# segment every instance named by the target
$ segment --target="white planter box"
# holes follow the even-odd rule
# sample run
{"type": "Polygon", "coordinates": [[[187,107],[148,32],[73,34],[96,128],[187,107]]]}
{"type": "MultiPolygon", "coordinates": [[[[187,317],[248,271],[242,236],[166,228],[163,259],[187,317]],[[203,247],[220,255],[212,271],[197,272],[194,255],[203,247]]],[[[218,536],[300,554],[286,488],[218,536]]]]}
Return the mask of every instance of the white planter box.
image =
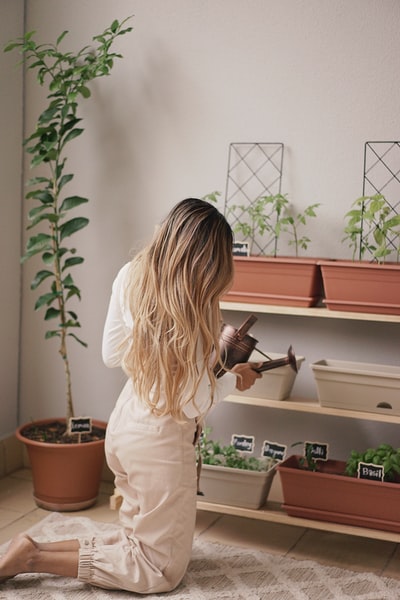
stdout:
{"type": "Polygon", "coordinates": [[[325,359],[311,364],[318,392],[319,401],[322,406],[387,414],[400,415],[400,367],[384,365],[325,359]]]}
{"type": "Polygon", "coordinates": [[[222,504],[227,504],[246,508],[257,509],[264,505],[268,496],[277,465],[275,465],[268,471],[261,472],[203,464],[201,472],[200,483],[200,489],[205,496],[200,498],[207,502],[222,504]]]}
{"type": "MultiPolygon", "coordinates": [[[[285,400],[290,396],[295,380],[297,374],[288,364],[262,373],[262,378],[257,380],[253,386],[248,390],[244,392],[235,391],[235,395],[240,395],[244,396],[274,400],[285,400]]],[[[265,357],[256,350],[254,350],[248,361],[256,362],[265,361],[265,357]]],[[[272,360],[285,357],[287,355],[267,352],[267,354],[272,360]]],[[[296,356],[297,369],[299,370],[304,359],[302,356],[296,356]]]]}

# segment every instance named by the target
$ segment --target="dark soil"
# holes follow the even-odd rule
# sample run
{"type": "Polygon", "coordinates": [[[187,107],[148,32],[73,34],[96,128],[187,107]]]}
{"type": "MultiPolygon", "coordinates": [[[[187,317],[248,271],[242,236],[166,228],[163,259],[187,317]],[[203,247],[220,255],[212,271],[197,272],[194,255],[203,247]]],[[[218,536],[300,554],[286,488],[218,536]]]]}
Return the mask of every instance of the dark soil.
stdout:
{"type": "Polygon", "coordinates": [[[105,438],[105,430],[93,425],[91,433],[73,434],[68,434],[66,430],[67,428],[65,423],[57,421],[53,422],[44,424],[37,424],[33,423],[25,427],[21,433],[22,435],[30,440],[56,444],[72,444],[88,442],[101,440],[105,438]]]}

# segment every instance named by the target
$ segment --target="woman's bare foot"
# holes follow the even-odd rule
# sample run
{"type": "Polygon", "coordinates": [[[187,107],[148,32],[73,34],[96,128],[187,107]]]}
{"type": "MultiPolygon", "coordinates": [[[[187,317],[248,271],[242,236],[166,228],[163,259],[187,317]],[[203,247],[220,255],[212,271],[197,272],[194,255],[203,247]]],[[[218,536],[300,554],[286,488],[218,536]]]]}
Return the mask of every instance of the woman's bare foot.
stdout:
{"type": "Polygon", "coordinates": [[[0,558],[0,583],[20,573],[30,572],[34,571],[34,563],[39,551],[35,542],[26,534],[18,534],[11,542],[5,555],[0,558]]]}

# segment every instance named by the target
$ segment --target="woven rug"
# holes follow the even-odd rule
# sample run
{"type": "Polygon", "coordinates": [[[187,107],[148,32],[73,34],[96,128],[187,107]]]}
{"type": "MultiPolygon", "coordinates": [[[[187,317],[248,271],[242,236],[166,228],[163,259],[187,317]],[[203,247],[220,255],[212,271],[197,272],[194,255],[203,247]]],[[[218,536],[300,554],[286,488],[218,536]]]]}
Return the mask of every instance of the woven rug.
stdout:
{"type": "MultiPolygon", "coordinates": [[[[0,585],[0,600],[10,600],[126,600],[130,598],[189,600],[400,600],[400,581],[381,577],[368,573],[360,573],[322,565],[306,560],[297,560],[257,551],[207,542],[197,538],[194,542],[192,557],[187,573],[181,585],[173,592],[145,596],[118,591],[110,591],[92,587],[72,579],[46,575],[20,575],[0,585]]],[[[68,516],[52,513],[29,530],[29,534],[39,541],[52,541],[101,532],[116,526],[92,521],[86,517],[68,516]]],[[[5,551],[7,544],[0,547],[0,555],[5,551]]]]}

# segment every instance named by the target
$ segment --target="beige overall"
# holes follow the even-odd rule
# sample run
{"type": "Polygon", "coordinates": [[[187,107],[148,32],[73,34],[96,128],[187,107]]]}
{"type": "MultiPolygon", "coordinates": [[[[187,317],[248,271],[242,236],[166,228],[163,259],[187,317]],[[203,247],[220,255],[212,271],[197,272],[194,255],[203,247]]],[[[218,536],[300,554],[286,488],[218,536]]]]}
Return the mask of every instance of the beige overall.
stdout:
{"type": "Polygon", "coordinates": [[[123,497],[120,513],[121,526],[110,537],[90,540],[81,540],[78,579],[104,588],[121,589],[144,594],[169,591],[175,588],[184,576],[191,554],[196,508],[196,477],[195,454],[193,443],[196,426],[194,418],[181,425],[169,417],[155,417],[134,396],[129,381],[123,391],[110,418],[106,440],[106,453],[108,464],[115,474],[115,483],[123,497]]]}
{"type": "MultiPolygon", "coordinates": [[[[209,381],[206,374],[199,383],[195,401],[184,405],[185,423],[178,423],[169,416],[157,417],[137,398],[130,379],[126,384],[110,417],[106,437],[106,456],[108,464],[115,475],[115,485],[123,498],[120,513],[121,526],[117,525],[113,535],[80,540],[78,579],[103,588],[120,589],[145,594],[163,592],[174,589],[183,578],[190,559],[195,522],[197,485],[194,440],[197,418],[208,410],[210,403],[209,381]]],[[[133,327],[132,317],[125,304],[126,279],[129,274],[129,263],[122,267],[114,281],[103,334],[102,356],[107,367],[120,367],[127,341],[133,327]]],[[[234,374],[228,373],[217,381],[214,403],[233,392],[237,381],[234,374]]],[[[199,362],[203,359],[199,348],[199,362]]]]}

